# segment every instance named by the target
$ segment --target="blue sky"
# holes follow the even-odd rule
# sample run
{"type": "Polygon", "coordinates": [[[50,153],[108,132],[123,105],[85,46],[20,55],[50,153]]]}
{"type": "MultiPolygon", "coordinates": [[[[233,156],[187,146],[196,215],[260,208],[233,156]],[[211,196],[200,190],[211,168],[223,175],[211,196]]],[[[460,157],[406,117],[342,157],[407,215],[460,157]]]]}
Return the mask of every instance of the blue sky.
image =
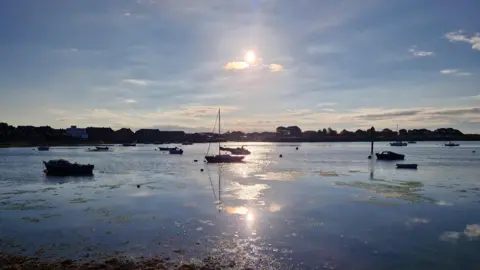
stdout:
{"type": "Polygon", "coordinates": [[[280,125],[298,125],[304,130],[332,127],[338,129],[377,128],[420,128],[455,127],[467,132],[480,132],[480,30],[480,1],[410,0],[385,1],[381,0],[211,0],[207,1],[179,0],[42,0],[3,0],[0,6],[0,120],[15,125],[49,125],[54,127],[81,126],[102,126],[139,128],[184,129],[188,131],[211,130],[217,109],[221,107],[224,130],[271,131],[280,125]],[[245,59],[249,51],[255,58],[245,59]]]}

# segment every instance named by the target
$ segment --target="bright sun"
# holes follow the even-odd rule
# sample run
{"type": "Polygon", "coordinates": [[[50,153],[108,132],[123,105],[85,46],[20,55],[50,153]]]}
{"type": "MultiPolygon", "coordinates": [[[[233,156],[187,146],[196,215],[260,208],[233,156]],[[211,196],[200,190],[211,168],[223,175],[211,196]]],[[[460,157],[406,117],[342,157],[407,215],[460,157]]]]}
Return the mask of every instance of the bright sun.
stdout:
{"type": "Polygon", "coordinates": [[[251,50],[250,50],[246,52],[245,57],[245,61],[249,64],[254,64],[256,61],[256,57],[255,53],[251,50]]]}

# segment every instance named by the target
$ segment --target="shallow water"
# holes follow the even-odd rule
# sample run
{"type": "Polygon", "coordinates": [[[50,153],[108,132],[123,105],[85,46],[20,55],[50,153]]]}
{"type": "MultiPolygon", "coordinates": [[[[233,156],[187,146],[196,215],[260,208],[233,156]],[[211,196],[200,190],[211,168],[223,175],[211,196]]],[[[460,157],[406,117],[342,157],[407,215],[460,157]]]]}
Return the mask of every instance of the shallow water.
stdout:
{"type": "Polygon", "coordinates": [[[377,151],[391,150],[406,154],[405,163],[419,163],[419,170],[397,170],[394,162],[368,161],[369,143],[330,143],[300,144],[298,152],[292,144],[248,143],[252,153],[243,164],[212,165],[202,163],[207,144],[184,146],[184,156],[170,155],[155,150],[155,145],[142,145],[135,147],[115,147],[109,152],[87,152],[85,148],[71,148],[54,147],[48,152],[39,152],[30,148],[0,149],[0,250],[44,257],[88,259],[114,254],[127,254],[135,257],[159,254],[176,259],[200,259],[211,256],[234,261],[233,268],[280,264],[280,268],[373,269],[479,269],[480,227],[480,143],[462,142],[460,147],[447,148],[438,143],[421,142],[405,147],[391,147],[384,142],[375,144],[377,151]],[[44,176],[42,160],[65,158],[75,162],[95,164],[94,176],[61,178],[44,176]]]}

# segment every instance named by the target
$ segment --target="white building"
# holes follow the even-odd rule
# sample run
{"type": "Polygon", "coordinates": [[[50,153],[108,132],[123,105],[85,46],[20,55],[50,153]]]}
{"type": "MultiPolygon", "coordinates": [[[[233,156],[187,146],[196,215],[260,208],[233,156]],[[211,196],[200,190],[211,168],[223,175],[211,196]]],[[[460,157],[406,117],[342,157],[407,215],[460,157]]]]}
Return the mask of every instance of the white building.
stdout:
{"type": "Polygon", "coordinates": [[[85,128],[78,128],[75,126],[71,126],[71,127],[66,129],[66,131],[67,135],[71,136],[71,137],[83,139],[88,139],[88,134],[85,128]]]}

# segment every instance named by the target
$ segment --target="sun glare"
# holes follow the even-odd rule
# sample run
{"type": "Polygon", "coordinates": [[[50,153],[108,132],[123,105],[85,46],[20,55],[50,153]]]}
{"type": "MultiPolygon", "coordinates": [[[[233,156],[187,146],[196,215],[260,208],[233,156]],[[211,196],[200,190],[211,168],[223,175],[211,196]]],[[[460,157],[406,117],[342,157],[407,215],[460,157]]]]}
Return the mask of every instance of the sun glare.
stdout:
{"type": "Polygon", "coordinates": [[[245,61],[250,64],[254,64],[256,61],[256,57],[255,53],[251,50],[250,50],[246,52],[245,57],[245,61]]]}

